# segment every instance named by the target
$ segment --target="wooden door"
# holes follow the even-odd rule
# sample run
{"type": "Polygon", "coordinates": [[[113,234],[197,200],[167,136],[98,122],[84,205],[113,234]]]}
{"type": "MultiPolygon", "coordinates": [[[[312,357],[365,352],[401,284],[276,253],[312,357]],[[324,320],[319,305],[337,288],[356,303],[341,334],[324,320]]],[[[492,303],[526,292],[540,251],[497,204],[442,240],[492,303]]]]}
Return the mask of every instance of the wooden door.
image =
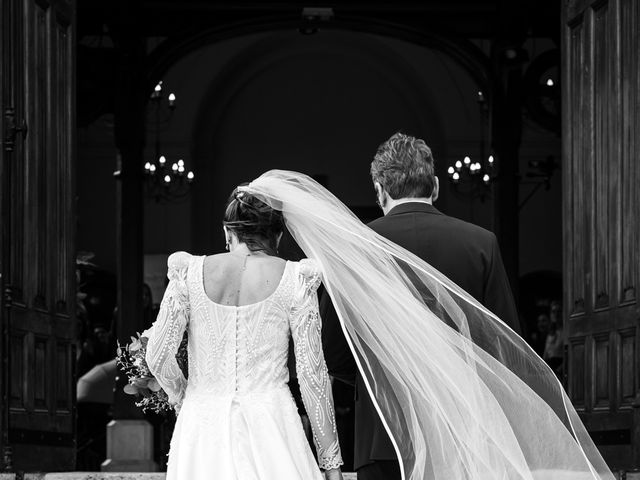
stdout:
{"type": "Polygon", "coordinates": [[[0,264],[2,287],[1,323],[3,331],[2,454],[3,469],[42,471],[72,469],[75,465],[75,259],[74,234],[75,229],[74,196],[74,3],[61,0],[0,0],[2,41],[2,149],[0,154],[2,249],[0,264]]]}
{"type": "Polygon", "coordinates": [[[638,56],[640,49],[640,8],[637,0],[568,0],[563,3],[563,170],[564,252],[566,329],[568,341],[568,390],[596,443],[611,466],[617,469],[640,465],[640,424],[637,413],[640,406],[638,395],[639,376],[638,327],[640,316],[638,301],[640,281],[640,166],[640,74],[638,56]]]}

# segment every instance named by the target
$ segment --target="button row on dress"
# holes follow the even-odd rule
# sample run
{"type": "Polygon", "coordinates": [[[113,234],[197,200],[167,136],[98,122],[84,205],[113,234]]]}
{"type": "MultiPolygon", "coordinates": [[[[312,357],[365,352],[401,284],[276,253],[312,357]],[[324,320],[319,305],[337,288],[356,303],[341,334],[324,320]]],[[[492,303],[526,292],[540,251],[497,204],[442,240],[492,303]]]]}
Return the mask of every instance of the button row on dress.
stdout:
{"type": "Polygon", "coordinates": [[[238,310],[236,307],[235,312],[235,391],[238,391],[238,361],[239,351],[238,344],[239,322],[238,323],[239,317],[238,310]]]}

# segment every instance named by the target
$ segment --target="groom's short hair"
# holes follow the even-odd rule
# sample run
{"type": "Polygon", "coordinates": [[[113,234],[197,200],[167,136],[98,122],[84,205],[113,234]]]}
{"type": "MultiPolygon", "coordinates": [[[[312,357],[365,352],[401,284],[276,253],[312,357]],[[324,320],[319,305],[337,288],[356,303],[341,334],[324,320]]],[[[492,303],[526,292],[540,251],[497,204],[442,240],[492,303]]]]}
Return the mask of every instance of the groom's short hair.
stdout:
{"type": "Polygon", "coordinates": [[[372,180],[379,183],[392,199],[424,197],[428,198],[432,196],[435,184],[434,161],[431,150],[422,139],[400,133],[397,133],[379,146],[370,169],[372,180]]]}

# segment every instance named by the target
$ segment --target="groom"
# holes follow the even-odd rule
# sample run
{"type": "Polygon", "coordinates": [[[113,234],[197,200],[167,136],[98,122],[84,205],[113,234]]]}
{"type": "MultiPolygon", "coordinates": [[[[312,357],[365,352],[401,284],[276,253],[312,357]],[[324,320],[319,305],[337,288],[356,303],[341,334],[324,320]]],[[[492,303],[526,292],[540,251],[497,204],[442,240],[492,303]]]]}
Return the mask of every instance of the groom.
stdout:
{"type": "MultiPolygon", "coordinates": [[[[520,334],[517,314],[495,235],[477,226],[443,214],[432,205],[438,196],[439,182],[434,172],[434,160],[430,149],[423,140],[397,133],[380,146],[371,165],[371,174],[379,205],[385,215],[369,224],[373,230],[422,258],[474,297],[520,334]]],[[[331,375],[341,380],[356,385],[354,467],[358,472],[358,480],[399,480],[401,476],[394,449],[369,397],[345,339],[336,314],[327,294],[322,297],[320,309],[323,322],[323,345],[326,362],[331,375]]]]}

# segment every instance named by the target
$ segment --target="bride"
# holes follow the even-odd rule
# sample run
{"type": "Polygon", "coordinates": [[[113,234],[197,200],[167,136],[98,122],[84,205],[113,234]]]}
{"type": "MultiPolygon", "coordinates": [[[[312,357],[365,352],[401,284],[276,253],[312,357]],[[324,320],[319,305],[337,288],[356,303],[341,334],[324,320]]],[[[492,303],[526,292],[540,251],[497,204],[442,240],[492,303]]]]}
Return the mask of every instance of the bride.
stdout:
{"type": "Polygon", "coordinates": [[[288,337],[293,336],[301,394],[311,421],[319,464],[329,478],[339,478],[341,461],[328,377],[322,353],[316,291],[321,278],[330,296],[370,397],[395,448],[403,480],[614,480],[553,371],[514,331],[460,288],[421,259],[367,228],[335,197],[311,178],[295,172],[273,170],[234,191],[227,207],[224,224],[230,253],[208,257],[193,257],[181,251],[169,257],[169,282],[158,318],[150,330],[146,362],[179,411],[170,453],[167,479],[322,479],[308,446],[288,389],[286,365],[288,337]],[[275,258],[277,243],[285,226],[309,259],[294,264],[275,258]],[[174,357],[185,329],[189,332],[189,373],[185,380],[174,357]]]}
{"type": "Polygon", "coordinates": [[[172,253],[168,261],[169,281],[157,320],[148,332],[147,361],[150,369],[179,412],[170,448],[167,479],[309,480],[322,478],[319,467],[325,470],[327,479],[341,479],[340,466],[342,462],[335,423],[331,387],[321,347],[320,324],[316,291],[320,283],[320,270],[314,261],[287,262],[277,257],[277,247],[285,226],[282,213],[273,209],[254,196],[236,189],[229,198],[223,222],[228,253],[209,256],[193,256],[183,252],[172,253]],[[289,336],[293,337],[300,392],[311,423],[318,461],[314,458],[303,430],[295,403],[288,387],[289,375],[287,367],[289,336]],[[188,381],[178,366],[175,355],[185,330],[188,330],[188,381]]]}

